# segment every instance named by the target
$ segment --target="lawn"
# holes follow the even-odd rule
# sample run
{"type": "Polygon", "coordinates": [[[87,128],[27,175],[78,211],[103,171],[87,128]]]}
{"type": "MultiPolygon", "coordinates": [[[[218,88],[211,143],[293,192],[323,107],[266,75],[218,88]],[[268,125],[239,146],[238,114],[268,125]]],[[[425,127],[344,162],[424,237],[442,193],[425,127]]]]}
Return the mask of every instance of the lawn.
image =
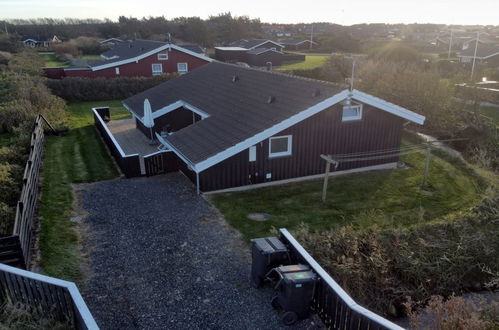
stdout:
{"type": "Polygon", "coordinates": [[[499,126],[499,108],[493,107],[481,107],[480,110],[482,114],[492,119],[496,126],[499,126]]]}
{"type": "Polygon", "coordinates": [[[321,67],[325,64],[330,55],[306,55],[305,60],[306,61],[296,63],[286,64],[283,65],[276,69],[279,71],[300,70],[307,70],[316,68],[321,67]]]}
{"type": "Polygon", "coordinates": [[[333,229],[350,224],[359,228],[371,226],[386,227],[404,227],[423,222],[436,221],[452,218],[469,211],[480,199],[480,190],[478,181],[462,163],[433,156],[430,170],[430,191],[420,189],[423,178],[424,156],[422,152],[402,156],[402,160],[412,167],[408,169],[387,170],[332,177],[329,183],[326,203],[321,203],[322,180],[317,180],[264,188],[248,191],[211,196],[212,200],[231,225],[240,230],[246,239],[271,235],[271,229],[285,227],[292,230],[296,228],[302,223],[308,224],[311,229],[320,230],[333,229]],[[267,222],[255,222],[247,219],[247,215],[253,212],[264,212],[273,216],[267,222]]]}
{"type": "Polygon", "coordinates": [[[96,61],[104,59],[99,55],[84,55],[80,57],[82,57],[82,58],[87,60],[90,61],[96,61]]]}
{"type": "Polygon", "coordinates": [[[42,54],[38,54],[44,59],[45,63],[45,67],[54,67],[69,66],[69,63],[66,61],[59,61],[56,57],[54,53],[40,53],[42,54]]]}
{"type": "Polygon", "coordinates": [[[40,212],[42,219],[40,246],[41,254],[41,264],[44,274],[75,281],[81,280],[80,261],[78,255],[78,237],[74,229],[75,224],[70,221],[73,199],[71,183],[91,182],[116,178],[119,176],[119,172],[109,156],[101,139],[93,125],[92,106],[110,106],[113,120],[130,117],[119,101],[113,101],[86,102],[69,104],[69,132],[63,136],[51,136],[46,139],[43,168],[42,175],[43,179],[40,212]]]}

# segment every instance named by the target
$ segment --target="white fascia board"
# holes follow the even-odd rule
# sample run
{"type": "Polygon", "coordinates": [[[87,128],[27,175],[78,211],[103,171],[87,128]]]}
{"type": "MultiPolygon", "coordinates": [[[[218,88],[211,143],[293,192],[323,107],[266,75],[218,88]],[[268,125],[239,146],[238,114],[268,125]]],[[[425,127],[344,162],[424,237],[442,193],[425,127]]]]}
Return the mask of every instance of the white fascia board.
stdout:
{"type": "Polygon", "coordinates": [[[426,118],[422,115],[416,113],[404,108],[371,95],[366,93],[361,92],[357,90],[352,90],[352,97],[357,100],[390,113],[418,124],[423,125],[426,118]]]}
{"type": "Polygon", "coordinates": [[[167,44],[160,47],[154,49],[148,52],[142,54],[136,57],[130,58],[124,60],[98,66],[92,67],[92,71],[96,71],[105,69],[134,62],[136,62],[142,59],[150,56],[167,49],[175,49],[190,55],[204,60],[208,62],[214,61],[213,59],[204,55],[200,54],[194,52],[179,46],[172,44],[167,44]]]}
{"type": "Polygon", "coordinates": [[[260,46],[268,42],[272,43],[280,47],[285,48],[285,46],[281,44],[275,42],[271,40],[267,40],[257,45],[250,48],[249,47],[250,51],[252,49],[258,48],[258,46],[260,46]]]}
{"type": "Polygon", "coordinates": [[[231,147],[192,166],[193,170],[198,173],[254,145],[300,122],[334,105],[344,100],[349,94],[349,90],[345,90],[302,111],[279,123],[231,147]]]}
{"type": "Polygon", "coordinates": [[[499,51],[495,53],[493,53],[484,57],[483,58],[483,59],[487,59],[491,57],[493,57],[497,55],[499,55],[499,51]]]}

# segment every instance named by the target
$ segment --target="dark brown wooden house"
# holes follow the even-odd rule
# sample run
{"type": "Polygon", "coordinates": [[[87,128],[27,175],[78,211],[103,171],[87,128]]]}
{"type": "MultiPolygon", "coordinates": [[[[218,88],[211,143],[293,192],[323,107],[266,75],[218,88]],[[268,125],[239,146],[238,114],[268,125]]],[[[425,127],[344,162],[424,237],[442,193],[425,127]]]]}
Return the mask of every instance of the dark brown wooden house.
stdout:
{"type": "MultiPolygon", "coordinates": [[[[425,118],[421,115],[357,90],[352,91],[331,83],[261,70],[245,68],[228,64],[213,62],[185,75],[167,82],[127,99],[123,103],[136,119],[137,127],[147,135],[151,132],[142,125],[144,99],[149,99],[152,108],[155,124],[152,131],[166,151],[177,156],[179,169],[192,179],[202,192],[321,174],[324,170],[324,162],[320,157],[321,153],[334,155],[378,151],[390,149],[397,150],[400,146],[403,124],[409,121],[423,125],[425,118]]],[[[398,161],[396,157],[340,163],[338,170],[357,169],[398,161]]]]}

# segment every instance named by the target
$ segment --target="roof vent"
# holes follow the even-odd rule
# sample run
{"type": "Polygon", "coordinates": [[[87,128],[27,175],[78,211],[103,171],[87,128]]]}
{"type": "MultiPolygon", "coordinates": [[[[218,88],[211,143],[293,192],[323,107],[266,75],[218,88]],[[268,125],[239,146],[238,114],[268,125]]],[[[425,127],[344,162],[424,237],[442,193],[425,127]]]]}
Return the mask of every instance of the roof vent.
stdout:
{"type": "Polygon", "coordinates": [[[133,46],[133,44],[131,43],[129,43],[129,48],[132,48],[133,46]]]}
{"type": "Polygon", "coordinates": [[[238,81],[239,81],[240,77],[239,79],[239,76],[235,75],[232,77],[232,82],[234,82],[234,83],[238,81]]]}
{"type": "Polygon", "coordinates": [[[317,97],[321,95],[321,93],[320,89],[315,89],[312,96],[315,97],[317,97]]]}
{"type": "Polygon", "coordinates": [[[272,71],[272,62],[266,62],[266,70],[268,71],[272,71]]]}
{"type": "Polygon", "coordinates": [[[142,47],[141,46],[140,51],[144,51],[144,48],[142,47]]]}
{"type": "Polygon", "coordinates": [[[272,95],[268,97],[267,102],[269,104],[274,103],[276,100],[275,96],[272,96],[272,95]]]}

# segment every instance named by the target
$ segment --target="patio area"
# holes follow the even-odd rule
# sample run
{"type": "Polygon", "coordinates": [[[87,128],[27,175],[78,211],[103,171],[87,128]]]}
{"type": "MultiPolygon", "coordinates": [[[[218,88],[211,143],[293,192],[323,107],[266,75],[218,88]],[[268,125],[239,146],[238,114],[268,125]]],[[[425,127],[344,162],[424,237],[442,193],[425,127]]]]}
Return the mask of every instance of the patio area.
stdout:
{"type": "Polygon", "coordinates": [[[126,154],[138,154],[142,157],[158,151],[158,144],[156,140],[153,145],[136,127],[134,118],[131,119],[112,120],[107,123],[109,129],[125,153],[126,154]]]}

